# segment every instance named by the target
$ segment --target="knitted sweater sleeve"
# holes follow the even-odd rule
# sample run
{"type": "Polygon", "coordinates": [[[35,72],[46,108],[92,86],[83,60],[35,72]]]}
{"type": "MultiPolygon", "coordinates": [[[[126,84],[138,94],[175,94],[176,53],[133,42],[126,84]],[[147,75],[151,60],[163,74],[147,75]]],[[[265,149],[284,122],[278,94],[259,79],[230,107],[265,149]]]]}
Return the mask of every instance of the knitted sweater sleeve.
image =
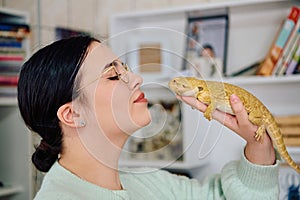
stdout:
{"type": "Polygon", "coordinates": [[[269,200],[278,199],[279,192],[278,175],[279,162],[277,161],[275,165],[267,166],[256,165],[251,163],[243,156],[241,160],[231,162],[225,165],[220,174],[209,177],[202,183],[200,183],[196,180],[174,175],[170,175],[170,177],[163,176],[165,181],[167,181],[171,188],[176,199],[185,199],[218,200],[224,199],[235,200],[262,200],[260,199],[269,200]]]}

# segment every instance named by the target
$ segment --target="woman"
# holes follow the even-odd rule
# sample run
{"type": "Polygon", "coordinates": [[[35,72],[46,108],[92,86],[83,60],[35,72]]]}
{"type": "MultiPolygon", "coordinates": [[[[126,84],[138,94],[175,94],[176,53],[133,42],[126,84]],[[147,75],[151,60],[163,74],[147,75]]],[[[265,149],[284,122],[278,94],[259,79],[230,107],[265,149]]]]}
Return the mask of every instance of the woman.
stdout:
{"type": "MultiPolygon", "coordinates": [[[[276,199],[278,194],[278,183],[277,179],[278,165],[270,138],[266,137],[262,144],[256,142],[254,138],[256,127],[248,121],[246,112],[240,100],[233,94],[231,101],[236,117],[217,111],[212,116],[219,121],[224,121],[225,126],[230,128],[247,141],[244,153],[240,161],[227,163],[220,174],[209,178],[201,184],[197,181],[177,176],[161,170],[151,170],[137,169],[131,172],[121,172],[118,168],[118,160],[125,142],[132,133],[142,127],[146,126],[151,120],[147,105],[147,100],[140,88],[143,80],[140,76],[129,71],[126,65],[106,46],[93,38],[80,36],[55,42],[43,48],[34,54],[22,67],[18,87],[18,99],[20,111],[26,125],[33,131],[38,133],[42,139],[40,144],[32,156],[32,161],[38,170],[47,172],[40,190],[34,199],[152,199],[276,199]]],[[[202,103],[191,97],[177,97],[202,112],[207,108],[202,103]]]]}

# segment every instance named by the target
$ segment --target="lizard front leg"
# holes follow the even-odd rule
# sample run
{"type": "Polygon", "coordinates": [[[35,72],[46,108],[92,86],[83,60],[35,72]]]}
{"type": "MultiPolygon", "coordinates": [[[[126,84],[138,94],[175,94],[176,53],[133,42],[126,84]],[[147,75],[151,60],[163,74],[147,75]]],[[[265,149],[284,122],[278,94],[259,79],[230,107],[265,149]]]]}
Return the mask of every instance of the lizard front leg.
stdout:
{"type": "Polygon", "coordinates": [[[253,110],[248,114],[249,120],[249,121],[258,126],[258,128],[256,132],[255,138],[258,142],[262,143],[264,138],[264,134],[266,134],[266,128],[263,121],[264,117],[259,110],[253,110]]]}
{"type": "Polygon", "coordinates": [[[215,103],[212,101],[208,106],[204,113],[204,117],[208,119],[209,121],[212,120],[212,114],[216,109],[216,103],[215,103]]]}

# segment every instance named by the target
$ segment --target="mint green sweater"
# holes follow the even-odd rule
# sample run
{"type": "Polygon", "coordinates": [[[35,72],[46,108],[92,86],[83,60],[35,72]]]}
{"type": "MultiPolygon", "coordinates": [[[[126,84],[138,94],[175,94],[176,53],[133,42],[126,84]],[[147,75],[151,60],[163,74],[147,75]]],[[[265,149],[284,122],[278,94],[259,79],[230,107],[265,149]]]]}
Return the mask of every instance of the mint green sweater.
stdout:
{"type": "Polygon", "coordinates": [[[64,168],[57,162],[52,167],[49,172],[45,175],[41,188],[37,194],[35,200],[97,200],[101,199],[118,200],[124,199],[125,200],[170,200],[187,200],[191,199],[210,200],[224,199],[235,200],[274,200],[278,199],[279,188],[278,183],[278,161],[275,165],[269,166],[263,166],[255,165],[246,160],[245,156],[242,156],[241,160],[231,162],[224,166],[221,173],[207,178],[203,183],[199,183],[197,180],[175,175],[162,170],[151,170],[143,168],[132,170],[134,172],[120,172],[120,177],[124,190],[109,190],[90,183],[83,180],[64,168]]]}

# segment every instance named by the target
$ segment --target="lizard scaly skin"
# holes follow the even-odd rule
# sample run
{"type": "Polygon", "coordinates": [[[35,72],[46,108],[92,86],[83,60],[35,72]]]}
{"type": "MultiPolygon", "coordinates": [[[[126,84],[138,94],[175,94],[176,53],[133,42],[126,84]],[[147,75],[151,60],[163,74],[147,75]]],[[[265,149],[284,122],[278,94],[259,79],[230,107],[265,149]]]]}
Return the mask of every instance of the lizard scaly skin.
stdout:
{"type": "Polygon", "coordinates": [[[247,91],[246,90],[234,85],[226,83],[214,81],[206,81],[202,80],[192,77],[178,77],[169,81],[169,85],[170,89],[178,95],[183,96],[194,96],[200,101],[204,103],[208,106],[203,115],[209,120],[213,119],[212,118],[212,112],[217,109],[224,112],[234,115],[234,113],[231,107],[229,98],[232,94],[236,94],[241,100],[248,114],[249,121],[258,126],[258,130],[256,132],[255,138],[258,142],[262,142],[263,138],[265,134],[269,134],[272,140],[274,146],[277,150],[281,157],[285,159],[287,163],[299,173],[300,173],[300,167],[293,161],[291,157],[288,153],[285,145],[283,139],[280,129],[277,124],[273,116],[263,103],[252,94],[247,91]]]}

